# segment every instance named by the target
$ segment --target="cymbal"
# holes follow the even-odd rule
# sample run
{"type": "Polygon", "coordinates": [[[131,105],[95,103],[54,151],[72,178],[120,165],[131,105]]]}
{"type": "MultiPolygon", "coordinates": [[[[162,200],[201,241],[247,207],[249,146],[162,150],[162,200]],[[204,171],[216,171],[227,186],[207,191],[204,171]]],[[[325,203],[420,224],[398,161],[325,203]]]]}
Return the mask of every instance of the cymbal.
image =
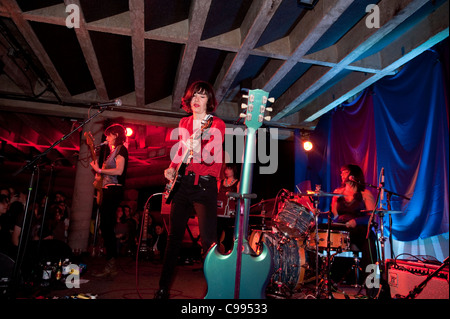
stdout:
{"type": "MultiPolygon", "coordinates": [[[[397,211],[381,209],[376,209],[375,212],[375,214],[400,214],[404,212],[402,211],[397,211]]],[[[361,210],[361,212],[370,213],[374,212],[372,211],[374,210],[361,210]]]]}
{"type": "Polygon", "coordinates": [[[344,196],[343,194],[329,193],[321,191],[308,191],[305,193],[297,193],[294,195],[299,196],[303,196],[320,197],[340,197],[344,196]]]}

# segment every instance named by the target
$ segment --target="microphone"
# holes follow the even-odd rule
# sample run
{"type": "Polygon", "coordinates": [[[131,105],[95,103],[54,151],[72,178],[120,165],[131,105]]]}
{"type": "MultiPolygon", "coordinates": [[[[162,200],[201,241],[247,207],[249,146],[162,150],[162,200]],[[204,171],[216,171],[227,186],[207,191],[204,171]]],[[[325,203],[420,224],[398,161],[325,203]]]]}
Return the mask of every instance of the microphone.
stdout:
{"type": "Polygon", "coordinates": [[[360,182],[356,180],[354,176],[350,175],[349,178],[350,181],[354,182],[359,184],[360,182]]]}
{"type": "Polygon", "coordinates": [[[381,170],[381,179],[380,186],[381,190],[380,195],[380,208],[382,208],[382,202],[384,199],[384,188],[385,182],[384,167],[382,167],[381,170]]]}
{"type": "Polygon", "coordinates": [[[96,104],[101,107],[114,106],[121,106],[122,104],[122,103],[121,99],[115,99],[117,100],[101,103],[96,104]]]}
{"type": "Polygon", "coordinates": [[[95,149],[97,149],[103,146],[103,145],[107,145],[108,143],[109,142],[105,141],[99,144],[100,145],[95,146],[95,149]]]}

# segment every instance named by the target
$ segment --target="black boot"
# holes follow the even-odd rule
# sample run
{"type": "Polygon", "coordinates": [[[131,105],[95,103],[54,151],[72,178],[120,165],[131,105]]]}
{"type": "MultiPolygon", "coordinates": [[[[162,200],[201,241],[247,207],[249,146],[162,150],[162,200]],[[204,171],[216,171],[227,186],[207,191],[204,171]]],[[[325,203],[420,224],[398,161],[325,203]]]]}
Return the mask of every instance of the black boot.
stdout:
{"type": "Polygon", "coordinates": [[[116,262],[115,258],[110,258],[112,259],[108,260],[104,268],[101,272],[95,272],[92,274],[94,277],[101,278],[106,278],[104,277],[110,278],[114,278],[118,273],[117,269],[116,262]]]}

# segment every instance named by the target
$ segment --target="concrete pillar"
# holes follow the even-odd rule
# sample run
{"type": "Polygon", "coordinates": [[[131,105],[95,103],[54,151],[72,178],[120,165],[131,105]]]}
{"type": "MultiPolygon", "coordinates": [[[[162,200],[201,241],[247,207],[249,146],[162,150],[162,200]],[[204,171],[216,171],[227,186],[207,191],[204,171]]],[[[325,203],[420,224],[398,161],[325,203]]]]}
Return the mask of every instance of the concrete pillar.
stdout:
{"type": "Polygon", "coordinates": [[[90,226],[94,201],[94,189],[93,182],[95,177],[90,165],[92,159],[90,149],[84,136],[84,132],[91,132],[95,140],[95,145],[100,144],[103,132],[103,119],[101,115],[93,119],[83,127],[79,156],[76,169],[72,207],[68,240],[69,245],[73,251],[86,252],[89,244],[90,226]]]}

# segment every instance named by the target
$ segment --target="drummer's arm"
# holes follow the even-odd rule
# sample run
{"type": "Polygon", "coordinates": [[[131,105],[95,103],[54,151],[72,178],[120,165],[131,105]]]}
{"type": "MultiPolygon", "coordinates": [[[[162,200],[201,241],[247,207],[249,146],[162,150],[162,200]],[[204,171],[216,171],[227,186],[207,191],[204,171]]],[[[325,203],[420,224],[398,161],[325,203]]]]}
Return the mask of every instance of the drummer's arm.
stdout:
{"type": "Polygon", "coordinates": [[[362,196],[366,207],[366,210],[374,210],[376,207],[375,199],[370,191],[366,189],[362,192],[362,196]]]}
{"type": "MultiPolygon", "coordinates": [[[[332,197],[331,210],[333,214],[333,217],[334,219],[337,218],[338,214],[337,209],[337,199],[340,197],[332,197]]],[[[343,192],[339,189],[336,189],[333,193],[341,194],[343,192]]]]}
{"type": "MultiPolygon", "coordinates": [[[[370,210],[371,211],[376,208],[376,205],[375,200],[371,192],[366,189],[362,193],[363,200],[365,204],[366,208],[366,210],[370,210]]],[[[355,227],[357,225],[367,225],[368,222],[370,217],[370,213],[360,217],[355,218],[356,223],[355,227]]]]}

